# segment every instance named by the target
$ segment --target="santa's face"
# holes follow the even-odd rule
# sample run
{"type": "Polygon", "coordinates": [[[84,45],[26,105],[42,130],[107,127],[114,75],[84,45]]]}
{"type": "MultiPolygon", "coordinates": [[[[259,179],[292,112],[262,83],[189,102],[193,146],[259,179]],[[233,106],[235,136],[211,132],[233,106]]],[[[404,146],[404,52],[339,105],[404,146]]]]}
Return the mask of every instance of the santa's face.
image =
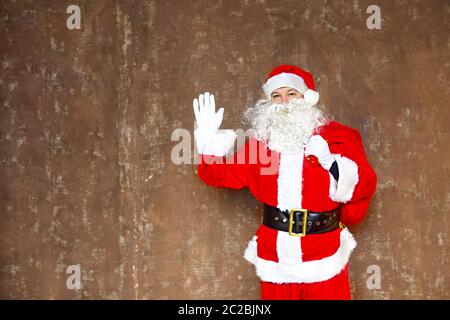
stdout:
{"type": "Polygon", "coordinates": [[[287,87],[283,87],[275,90],[271,93],[271,100],[273,103],[277,103],[281,104],[282,103],[286,103],[293,99],[299,99],[303,98],[303,95],[297,90],[293,88],[287,87]]]}
{"type": "MultiPolygon", "coordinates": [[[[266,142],[271,150],[287,153],[299,153],[313,133],[314,129],[326,123],[327,119],[319,108],[307,102],[302,98],[288,98],[287,102],[283,103],[274,102],[273,99],[263,99],[258,101],[254,107],[250,108],[246,111],[245,116],[252,128],[255,138],[266,142]]],[[[288,94],[288,90],[284,93],[288,94]]]]}

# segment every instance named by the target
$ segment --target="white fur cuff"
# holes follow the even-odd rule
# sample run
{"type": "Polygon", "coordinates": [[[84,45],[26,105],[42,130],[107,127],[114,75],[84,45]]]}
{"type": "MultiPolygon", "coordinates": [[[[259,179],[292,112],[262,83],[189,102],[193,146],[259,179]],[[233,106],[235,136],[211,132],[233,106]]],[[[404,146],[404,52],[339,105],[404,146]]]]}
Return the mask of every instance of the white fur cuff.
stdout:
{"type": "Polygon", "coordinates": [[[219,130],[214,134],[203,132],[196,129],[194,133],[198,153],[200,154],[218,156],[224,156],[233,148],[236,137],[236,133],[232,130],[219,130]]]}
{"type": "Polygon", "coordinates": [[[343,203],[350,201],[353,195],[354,190],[359,180],[358,167],[356,163],[352,160],[343,156],[339,155],[335,155],[335,159],[337,163],[339,172],[339,178],[337,184],[333,177],[330,173],[330,198],[334,201],[338,202],[343,203]]]}

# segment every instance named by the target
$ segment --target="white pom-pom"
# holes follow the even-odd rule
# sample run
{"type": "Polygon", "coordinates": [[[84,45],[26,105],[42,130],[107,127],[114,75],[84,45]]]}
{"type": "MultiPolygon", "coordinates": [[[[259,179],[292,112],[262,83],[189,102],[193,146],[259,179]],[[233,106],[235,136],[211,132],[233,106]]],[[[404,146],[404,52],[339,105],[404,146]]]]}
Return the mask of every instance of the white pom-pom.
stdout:
{"type": "Polygon", "coordinates": [[[318,103],[319,99],[319,93],[313,90],[309,89],[308,89],[303,93],[304,97],[305,101],[306,101],[312,104],[312,105],[316,105],[318,103]]]}

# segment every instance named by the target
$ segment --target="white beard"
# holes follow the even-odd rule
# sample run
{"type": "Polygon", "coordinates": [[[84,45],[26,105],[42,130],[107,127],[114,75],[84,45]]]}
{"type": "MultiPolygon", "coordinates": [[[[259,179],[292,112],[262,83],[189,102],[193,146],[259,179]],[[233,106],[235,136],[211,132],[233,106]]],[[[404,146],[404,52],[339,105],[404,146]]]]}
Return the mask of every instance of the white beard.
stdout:
{"type": "Polygon", "coordinates": [[[245,113],[245,117],[250,124],[255,138],[268,144],[270,149],[281,153],[300,153],[306,143],[313,133],[314,129],[324,124],[328,121],[321,110],[302,99],[293,99],[285,104],[281,104],[273,103],[269,100],[262,99],[258,101],[254,107],[248,109],[245,113]]]}

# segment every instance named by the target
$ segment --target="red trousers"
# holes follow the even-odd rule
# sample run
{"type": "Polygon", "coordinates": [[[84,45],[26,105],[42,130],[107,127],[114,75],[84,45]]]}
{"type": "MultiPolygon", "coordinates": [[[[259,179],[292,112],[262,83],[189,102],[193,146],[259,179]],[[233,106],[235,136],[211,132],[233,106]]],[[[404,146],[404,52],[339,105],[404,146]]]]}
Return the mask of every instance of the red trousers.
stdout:
{"type": "Polygon", "coordinates": [[[279,284],[261,281],[261,292],[262,300],[351,300],[351,296],[348,273],[348,264],[339,274],[328,280],[320,282],[310,283],[291,283],[279,284]]]}

